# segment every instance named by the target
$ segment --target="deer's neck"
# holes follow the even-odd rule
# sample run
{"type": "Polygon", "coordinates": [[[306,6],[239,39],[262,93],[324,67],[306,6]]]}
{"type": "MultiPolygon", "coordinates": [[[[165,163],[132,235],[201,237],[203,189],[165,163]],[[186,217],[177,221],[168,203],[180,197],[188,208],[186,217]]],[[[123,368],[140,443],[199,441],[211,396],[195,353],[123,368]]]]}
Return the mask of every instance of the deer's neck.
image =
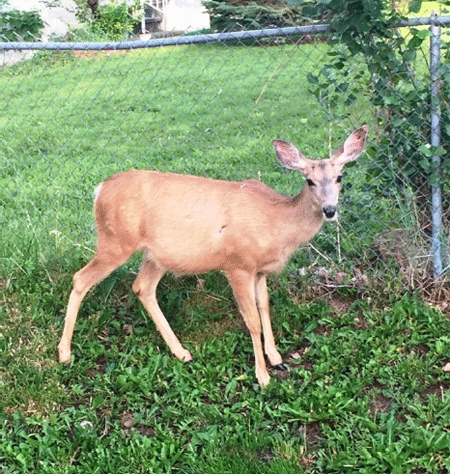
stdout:
{"type": "Polygon", "coordinates": [[[299,195],[292,198],[286,198],[278,202],[274,209],[274,213],[272,223],[272,238],[270,250],[265,256],[267,260],[260,266],[260,271],[268,273],[276,272],[281,270],[294,251],[300,246],[309,241],[319,230],[324,220],[320,207],[308,187],[309,186],[305,186],[299,195]]]}
{"type": "Polygon", "coordinates": [[[319,230],[324,222],[323,213],[320,205],[311,191],[309,187],[305,184],[300,194],[292,198],[292,204],[290,220],[290,224],[292,236],[296,241],[296,245],[299,246],[304,244],[310,240],[319,230]]]}

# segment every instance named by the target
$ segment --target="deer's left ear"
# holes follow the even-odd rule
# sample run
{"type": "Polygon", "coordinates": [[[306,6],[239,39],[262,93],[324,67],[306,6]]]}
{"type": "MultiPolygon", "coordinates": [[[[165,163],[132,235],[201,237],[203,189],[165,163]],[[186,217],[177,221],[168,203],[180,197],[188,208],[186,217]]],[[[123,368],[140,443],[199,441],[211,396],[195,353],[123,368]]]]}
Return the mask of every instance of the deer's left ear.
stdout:
{"type": "Polygon", "coordinates": [[[367,125],[363,125],[363,126],[356,130],[347,138],[345,142],[333,155],[331,159],[338,162],[339,164],[343,165],[349,162],[357,159],[362,153],[364,149],[366,142],[368,133],[368,129],[367,125]]]}

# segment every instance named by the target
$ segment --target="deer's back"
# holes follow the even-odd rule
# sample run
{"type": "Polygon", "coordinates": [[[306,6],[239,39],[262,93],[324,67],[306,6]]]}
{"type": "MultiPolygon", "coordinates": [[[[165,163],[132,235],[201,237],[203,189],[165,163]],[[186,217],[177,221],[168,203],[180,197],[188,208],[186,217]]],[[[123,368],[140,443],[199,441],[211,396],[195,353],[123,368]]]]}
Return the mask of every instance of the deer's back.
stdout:
{"type": "Polygon", "coordinates": [[[165,268],[177,273],[196,273],[217,268],[227,269],[234,266],[259,268],[274,257],[266,255],[274,252],[272,247],[277,245],[276,238],[279,233],[276,222],[287,199],[256,180],[237,182],[223,181],[199,177],[149,171],[132,170],[114,175],[102,184],[97,196],[95,209],[100,241],[102,235],[108,236],[119,245],[127,247],[131,253],[141,248],[146,250],[152,258],[165,268]]]}

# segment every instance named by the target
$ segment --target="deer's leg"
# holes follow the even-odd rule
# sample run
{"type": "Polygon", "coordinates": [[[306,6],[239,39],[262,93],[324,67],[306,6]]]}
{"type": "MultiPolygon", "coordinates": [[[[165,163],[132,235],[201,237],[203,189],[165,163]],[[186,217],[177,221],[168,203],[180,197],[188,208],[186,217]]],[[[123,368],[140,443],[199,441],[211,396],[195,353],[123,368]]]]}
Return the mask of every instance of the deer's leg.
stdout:
{"type": "Polygon", "coordinates": [[[282,362],[282,358],[276,347],[272,330],[269,309],[269,300],[267,288],[266,275],[260,273],[256,278],[256,300],[262,324],[264,339],[264,349],[272,366],[278,366],[279,368],[283,368],[282,362]]]}
{"type": "Polygon", "coordinates": [[[248,272],[238,269],[229,273],[228,277],[240,309],[240,311],[250,332],[254,348],[256,369],[256,377],[261,387],[267,386],[270,380],[270,377],[266,367],[262,346],[261,335],[261,323],[256,302],[256,298],[255,289],[256,285],[255,274],[252,272],[248,272]]]}
{"type": "Polygon", "coordinates": [[[84,267],[73,276],[73,288],[70,295],[65,320],[63,333],[58,346],[60,361],[66,363],[70,361],[71,355],[71,343],[74,327],[81,302],[88,291],[96,284],[105,278],[120,265],[125,262],[129,255],[126,255],[122,253],[114,254],[97,251],[96,256],[84,267]]]}
{"type": "Polygon", "coordinates": [[[140,300],[144,307],[151,317],[164,340],[167,344],[174,355],[180,360],[186,362],[192,360],[192,356],[189,351],[184,348],[168,323],[157,302],[156,295],[156,289],[159,282],[165,271],[157,266],[154,262],[144,256],[144,261],[137,277],[133,285],[133,290],[140,300]]]}

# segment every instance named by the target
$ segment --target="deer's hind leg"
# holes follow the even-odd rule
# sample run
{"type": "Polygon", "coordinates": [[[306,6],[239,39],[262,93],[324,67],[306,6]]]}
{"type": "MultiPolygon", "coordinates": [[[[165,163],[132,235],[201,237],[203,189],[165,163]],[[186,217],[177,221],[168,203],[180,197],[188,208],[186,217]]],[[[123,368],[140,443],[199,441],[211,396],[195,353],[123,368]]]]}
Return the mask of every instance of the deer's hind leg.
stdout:
{"type": "Polygon", "coordinates": [[[58,346],[60,362],[69,363],[71,356],[71,342],[79,308],[84,297],[89,290],[95,285],[101,281],[127,260],[130,254],[123,252],[119,250],[114,253],[110,251],[102,251],[100,246],[93,259],[73,276],[73,288],[70,295],[66,315],[63,333],[58,346]]]}
{"type": "Polygon", "coordinates": [[[160,267],[146,255],[144,255],[144,260],[137,277],[133,285],[133,290],[152,319],[161,335],[173,354],[180,360],[186,362],[192,360],[192,356],[189,351],[184,348],[170,326],[159,306],[156,297],[156,289],[159,282],[166,271],[160,267]]]}

